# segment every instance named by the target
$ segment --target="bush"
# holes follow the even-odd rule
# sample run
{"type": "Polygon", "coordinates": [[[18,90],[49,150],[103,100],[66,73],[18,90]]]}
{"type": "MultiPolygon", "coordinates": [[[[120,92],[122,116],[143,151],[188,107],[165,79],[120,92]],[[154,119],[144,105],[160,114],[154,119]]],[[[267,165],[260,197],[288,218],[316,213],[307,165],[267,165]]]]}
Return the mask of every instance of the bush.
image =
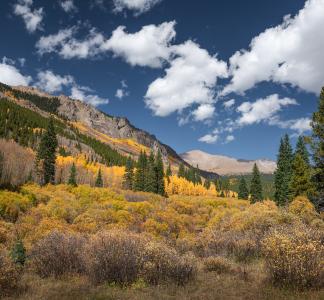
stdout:
{"type": "Polygon", "coordinates": [[[31,254],[32,259],[31,263],[37,274],[43,277],[53,276],[58,277],[67,273],[82,273],[83,271],[82,251],[84,246],[85,239],[80,236],[72,234],[53,231],[44,238],[39,241],[33,248],[31,254]]]}
{"type": "Polygon", "coordinates": [[[208,272],[215,272],[218,274],[229,273],[233,272],[233,266],[232,262],[224,257],[220,256],[216,256],[212,257],[209,257],[203,260],[204,268],[204,270],[208,272]]]}
{"type": "Polygon", "coordinates": [[[132,283],[137,280],[142,264],[141,254],[143,250],[143,239],[136,235],[128,232],[116,231],[100,232],[92,238],[85,251],[86,272],[92,282],[97,283],[107,282],[120,284],[124,285],[132,283]]]}
{"type": "Polygon", "coordinates": [[[174,282],[179,285],[184,285],[196,276],[196,263],[193,255],[188,254],[184,255],[179,255],[176,250],[167,246],[166,245],[154,242],[149,242],[146,246],[144,252],[144,265],[142,273],[145,280],[146,281],[151,284],[157,284],[163,281],[170,281],[174,282]]]}
{"type": "Polygon", "coordinates": [[[263,252],[265,259],[268,272],[273,283],[284,286],[290,286],[301,289],[310,287],[323,286],[324,272],[324,247],[322,242],[322,238],[318,232],[301,225],[293,228],[281,228],[273,230],[262,242],[263,252]]]}
{"type": "Polygon", "coordinates": [[[0,253],[0,297],[8,295],[16,291],[18,286],[21,275],[21,273],[18,267],[9,260],[6,254],[7,253],[0,253]]]}
{"type": "Polygon", "coordinates": [[[288,210],[291,213],[296,215],[302,219],[304,221],[309,224],[313,220],[317,217],[316,211],[314,206],[306,197],[300,196],[294,199],[290,204],[288,210]]]}

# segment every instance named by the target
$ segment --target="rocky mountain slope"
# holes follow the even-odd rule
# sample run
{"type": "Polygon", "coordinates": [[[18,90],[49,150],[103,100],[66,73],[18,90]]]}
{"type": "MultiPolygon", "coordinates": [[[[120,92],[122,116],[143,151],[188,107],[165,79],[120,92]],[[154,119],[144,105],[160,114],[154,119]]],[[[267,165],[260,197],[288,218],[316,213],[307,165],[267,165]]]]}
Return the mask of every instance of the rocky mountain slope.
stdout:
{"type": "Polygon", "coordinates": [[[221,175],[229,175],[246,174],[251,173],[254,163],[256,163],[260,171],[265,174],[271,174],[275,171],[276,167],[276,163],[273,161],[264,159],[254,160],[241,160],[225,156],[219,155],[214,155],[198,150],[194,150],[179,155],[188,163],[194,165],[198,165],[200,169],[210,172],[214,172],[221,175]]]}
{"type": "MultiPolygon", "coordinates": [[[[136,159],[142,149],[148,152],[152,149],[155,151],[160,150],[164,159],[165,163],[170,162],[173,168],[176,170],[180,163],[184,163],[188,165],[171,147],[162,143],[153,135],[132,125],[127,118],[111,116],[82,101],[70,98],[63,95],[59,96],[53,96],[43,92],[33,87],[23,87],[25,86],[10,87],[0,83],[0,96],[5,98],[23,107],[33,111],[44,117],[49,117],[50,114],[54,114],[58,119],[75,128],[82,134],[108,145],[113,149],[117,151],[124,156],[129,155],[136,159]]],[[[218,175],[211,172],[207,172],[202,170],[200,175],[210,178],[216,178],[218,175]]],[[[65,146],[72,144],[62,138],[65,146]]]]}

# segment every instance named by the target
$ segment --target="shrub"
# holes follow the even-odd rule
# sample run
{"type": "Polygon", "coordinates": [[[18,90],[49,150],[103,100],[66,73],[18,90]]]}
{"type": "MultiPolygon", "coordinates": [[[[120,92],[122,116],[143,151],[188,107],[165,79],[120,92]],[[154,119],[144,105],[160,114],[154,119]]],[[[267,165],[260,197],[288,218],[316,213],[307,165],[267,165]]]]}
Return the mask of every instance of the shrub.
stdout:
{"type": "Polygon", "coordinates": [[[9,260],[6,254],[7,253],[0,253],[0,297],[5,296],[12,293],[16,291],[18,286],[21,275],[21,272],[20,272],[18,267],[9,260]]]}
{"type": "Polygon", "coordinates": [[[142,264],[141,254],[143,249],[143,239],[136,235],[128,232],[116,231],[118,230],[98,233],[90,241],[85,250],[86,272],[92,282],[97,283],[107,282],[120,284],[124,285],[132,283],[137,280],[142,264]]]}
{"type": "Polygon", "coordinates": [[[273,230],[262,242],[263,250],[264,255],[268,272],[273,283],[284,286],[292,286],[300,289],[323,285],[324,273],[323,263],[324,259],[324,247],[322,241],[323,237],[320,236],[319,232],[306,227],[302,225],[291,228],[281,228],[273,230]]]}
{"type": "Polygon", "coordinates": [[[149,242],[146,246],[144,252],[144,265],[142,274],[145,280],[146,281],[151,284],[157,284],[163,281],[170,281],[174,282],[179,285],[183,285],[190,281],[196,274],[196,263],[193,255],[188,254],[184,255],[179,255],[176,250],[165,245],[160,243],[153,242],[149,242]]]}
{"type": "Polygon", "coordinates": [[[37,243],[33,248],[31,254],[32,261],[31,263],[37,274],[38,274],[42,277],[46,277],[53,276],[58,277],[67,273],[80,273],[83,271],[82,252],[85,240],[83,237],[77,235],[55,231],[53,231],[44,238],[37,242],[37,243]]]}
{"type": "Polygon", "coordinates": [[[296,215],[302,219],[307,223],[309,223],[316,218],[316,211],[313,204],[305,197],[301,196],[299,196],[294,199],[290,204],[288,210],[291,213],[296,215]]]}
{"type": "Polygon", "coordinates": [[[212,257],[213,256],[206,258],[203,262],[204,266],[204,270],[208,272],[216,272],[217,274],[230,273],[233,271],[233,266],[232,262],[224,257],[220,256],[216,256],[212,257]]]}

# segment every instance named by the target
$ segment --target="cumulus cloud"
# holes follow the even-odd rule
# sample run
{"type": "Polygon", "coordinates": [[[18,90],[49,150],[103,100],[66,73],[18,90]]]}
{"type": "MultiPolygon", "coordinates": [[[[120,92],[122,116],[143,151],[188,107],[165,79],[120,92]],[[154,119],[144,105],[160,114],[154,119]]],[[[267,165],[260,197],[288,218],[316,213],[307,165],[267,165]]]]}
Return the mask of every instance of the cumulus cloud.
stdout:
{"type": "Polygon", "coordinates": [[[232,135],[228,135],[225,140],[225,143],[229,143],[235,140],[235,137],[232,135]]]}
{"type": "Polygon", "coordinates": [[[156,68],[161,67],[164,61],[169,60],[170,52],[169,46],[176,33],[174,29],[175,22],[166,22],[159,25],[148,25],[143,27],[140,31],[133,33],[127,33],[124,26],[120,26],[114,30],[110,39],[104,39],[106,38],[93,27],[84,39],[77,39],[75,36],[79,29],[77,26],[61,30],[55,34],[41,37],[36,45],[39,54],[55,52],[65,59],[78,58],[90,58],[106,52],[111,52],[116,56],[121,57],[128,63],[132,65],[145,66],[156,68]]]}
{"type": "Polygon", "coordinates": [[[158,116],[166,116],[174,112],[181,113],[183,109],[187,108],[194,104],[210,104],[214,102],[214,90],[218,77],[227,77],[227,66],[225,62],[219,60],[214,56],[210,56],[208,52],[197,44],[190,40],[182,44],[172,46],[172,52],[174,57],[170,63],[170,67],[166,69],[166,76],[157,79],[149,85],[145,98],[146,105],[158,116]]]}
{"type": "Polygon", "coordinates": [[[93,92],[90,88],[83,86],[76,85],[71,88],[71,98],[80,100],[90,104],[94,106],[96,106],[109,103],[109,99],[100,97],[97,95],[93,94],[93,92]]]}
{"type": "Polygon", "coordinates": [[[209,104],[201,104],[197,109],[193,111],[192,115],[193,115],[195,121],[203,121],[209,119],[213,116],[215,111],[215,107],[213,105],[209,104]]]}
{"type": "Polygon", "coordinates": [[[272,125],[277,126],[284,129],[289,129],[298,133],[298,135],[304,134],[303,133],[311,130],[311,119],[306,117],[305,118],[301,118],[290,120],[281,120],[277,117],[269,121],[269,125],[272,125]]]}
{"type": "Polygon", "coordinates": [[[264,98],[259,99],[254,102],[245,102],[240,105],[236,110],[241,114],[237,122],[239,126],[250,125],[255,123],[259,123],[263,121],[268,121],[272,119],[283,107],[291,105],[297,105],[296,99],[286,98],[279,98],[278,94],[274,94],[264,98]]]}
{"type": "Polygon", "coordinates": [[[219,137],[217,134],[208,134],[203,136],[197,141],[203,142],[208,144],[212,144],[216,143],[219,137]]]}
{"type": "Polygon", "coordinates": [[[24,21],[27,31],[31,33],[35,32],[38,29],[42,29],[42,25],[41,23],[43,19],[44,15],[43,9],[42,7],[37,9],[32,10],[33,0],[19,0],[14,6],[14,14],[18,16],[22,17],[23,21],[24,21]]]}
{"type": "Polygon", "coordinates": [[[77,9],[73,1],[74,0],[62,0],[64,1],[60,1],[60,5],[63,10],[68,13],[71,12],[77,11],[77,9]]]}
{"type": "Polygon", "coordinates": [[[101,46],[103,45],[104,41],[104,36],[100,33],[97,32],[95,28],[90,29],[89,33],[84,40],[79,40],[74,37],[74,34],[79,30],[76,26],[60,30],[58,33],[46,36],[41,37],[37,43],[36,46],[38,53],[42,55],[46,53],[56,52],[65,59],[78,58],[83,59],[96,56],[102,52],[101,46]]]}
{"type": "Polygon", "coordinates": [[[235,103],[235,99],[231,99],[226,101],[223,103],[223,105],[225,109],[229,109],[233,107],[235,103]]]}
{"type": "Polygon", "coordinates": [[[121,57],[132,66],[138,65],[139,66],[148,66],[154,68],[158,68],[162,66],[163,61],[168,60],[170,55],[169,45],[175,36],[176,34],[174,29],[175,23],[174,21],[170,22],[165,22],[157,26],[155,25],[149,25],[145,26],[139,31],[135,33],[127,33],[124,26],[120,26],[115,30],[114,30],[110,39],[106,41],[102,48],[105,50],[109,50],[113,52],[115,56],[121,57]]]}
{"type": "Polygon", "coordinates": [[[117,13],[127,9],[133,11],[135,16],[137,16],[148,11],[154,6],[160,2],[162,1],[160,0],[113,0],[114,6],[114,11],[117,13]]]}
{"type": "Polygon", "coordinates": [[[230,59],[232,79],[229,85],[224,88],[223,95],[231,92],[242,93],[251,88],[261,81],[272,81],[283,84],[286,83],[300,88],[304,90],[318,94],[323,83],[324,73],[324,41],[323,37],[324,19],[324,0],[307,0],[304,7],[295,17],[286,16],[282,24],[268,29],[254,38],[251,42],[249,50],[242,50],[235,53],[230,59]]]}
{"type": "Polygon", "coordinates": [[[116,90],[115,97],[119,99],[122,99],[130,94],[129,93],[127,90],[128,87],[126,82],[127,81],[123,80],[121,82],[121,88],[120,88],[116,90]]]}
{"type": "Polygon", "coordinates": [[[10,85],[14,86],[21,85],[27,86],[32,80],[31,76],[26,76],[21,73],[14,65],[14,61],[5,57],[4,57],[1,63],[0,64],[0,82],[10,85]]]}
{"type": "Polygon", "coordinates": [[[71,75],[62,76],[55,74],[50,70],[45,70],[47,71],[41,71],[37,74],[37,78],[38,80],[36,84],[36,86],[45,91],[49,93],[53,93],[55,92],[62,91],[63,87],[63,86],[67,86],[71,85],[75,83],[74,79],[71,75]]]}

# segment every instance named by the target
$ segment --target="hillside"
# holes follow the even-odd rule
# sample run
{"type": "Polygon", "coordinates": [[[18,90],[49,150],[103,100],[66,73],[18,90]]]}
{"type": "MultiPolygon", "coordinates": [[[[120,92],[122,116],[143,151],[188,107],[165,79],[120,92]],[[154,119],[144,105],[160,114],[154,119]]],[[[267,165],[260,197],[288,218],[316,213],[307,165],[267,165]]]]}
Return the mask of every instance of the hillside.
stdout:
{"type": "Polygon", "coordinates": [[[214,155],[198,150],[193,150],[180,155],[186,162],[192,165],[198,165],[200,169],[210,172],[214,172],[221,175],[235,175],[246,174],[251,173],[254,163],[256,163],[260,171],[265,174],[271,174],[275,171],[276,167],[276,163],[274,161],[262,159],[254,160],[242,160],[229,157],[221,155],[214,155]]]}
{"type": "MultiPolygon", "coordinates": [[[[72,154],[76,154],[80,152],[86,153],[88,157],[94,157],[96,160],[101,161],[107,165],[125,165],[126,157],[129,155],[136,160],[141,150],[145,150],[148,154],[152,148],[155,152],[160,149],[165,164],[171,163],[172,169],[176,170],[181,162],[189,165],[170,147],[162,143],[153,135],[132,125],[127,118],[111,116],[79,100],[69,98],[63,95],[59,96],[53,96],[32,87],[25,87],[21,86],[13,87],[0,83],[0,88],[1,106],[3,113],[3,121],[9,108],[17,114],[23,116],[26,122],[19,126],[26,126],[25,131],[21,130],[9,133],[11,135],[18,135],[14,139],[24,146],[28,146],[32,148],[36,141],[26,141],[26,131],[41,129],[45,129],[49,115],[55,115],[56,123],[59,135],[59,146],[72,154]],[[29,122],[32,118],[33,122],[29,122]]],[[[211,172],[206,172],[202,170],[200,175],[210,178],[214,178],[218,175],[211,172]]],[[[0,137],[8,137],[4,129],[2,135],[0,132],[0,137]]]]}

